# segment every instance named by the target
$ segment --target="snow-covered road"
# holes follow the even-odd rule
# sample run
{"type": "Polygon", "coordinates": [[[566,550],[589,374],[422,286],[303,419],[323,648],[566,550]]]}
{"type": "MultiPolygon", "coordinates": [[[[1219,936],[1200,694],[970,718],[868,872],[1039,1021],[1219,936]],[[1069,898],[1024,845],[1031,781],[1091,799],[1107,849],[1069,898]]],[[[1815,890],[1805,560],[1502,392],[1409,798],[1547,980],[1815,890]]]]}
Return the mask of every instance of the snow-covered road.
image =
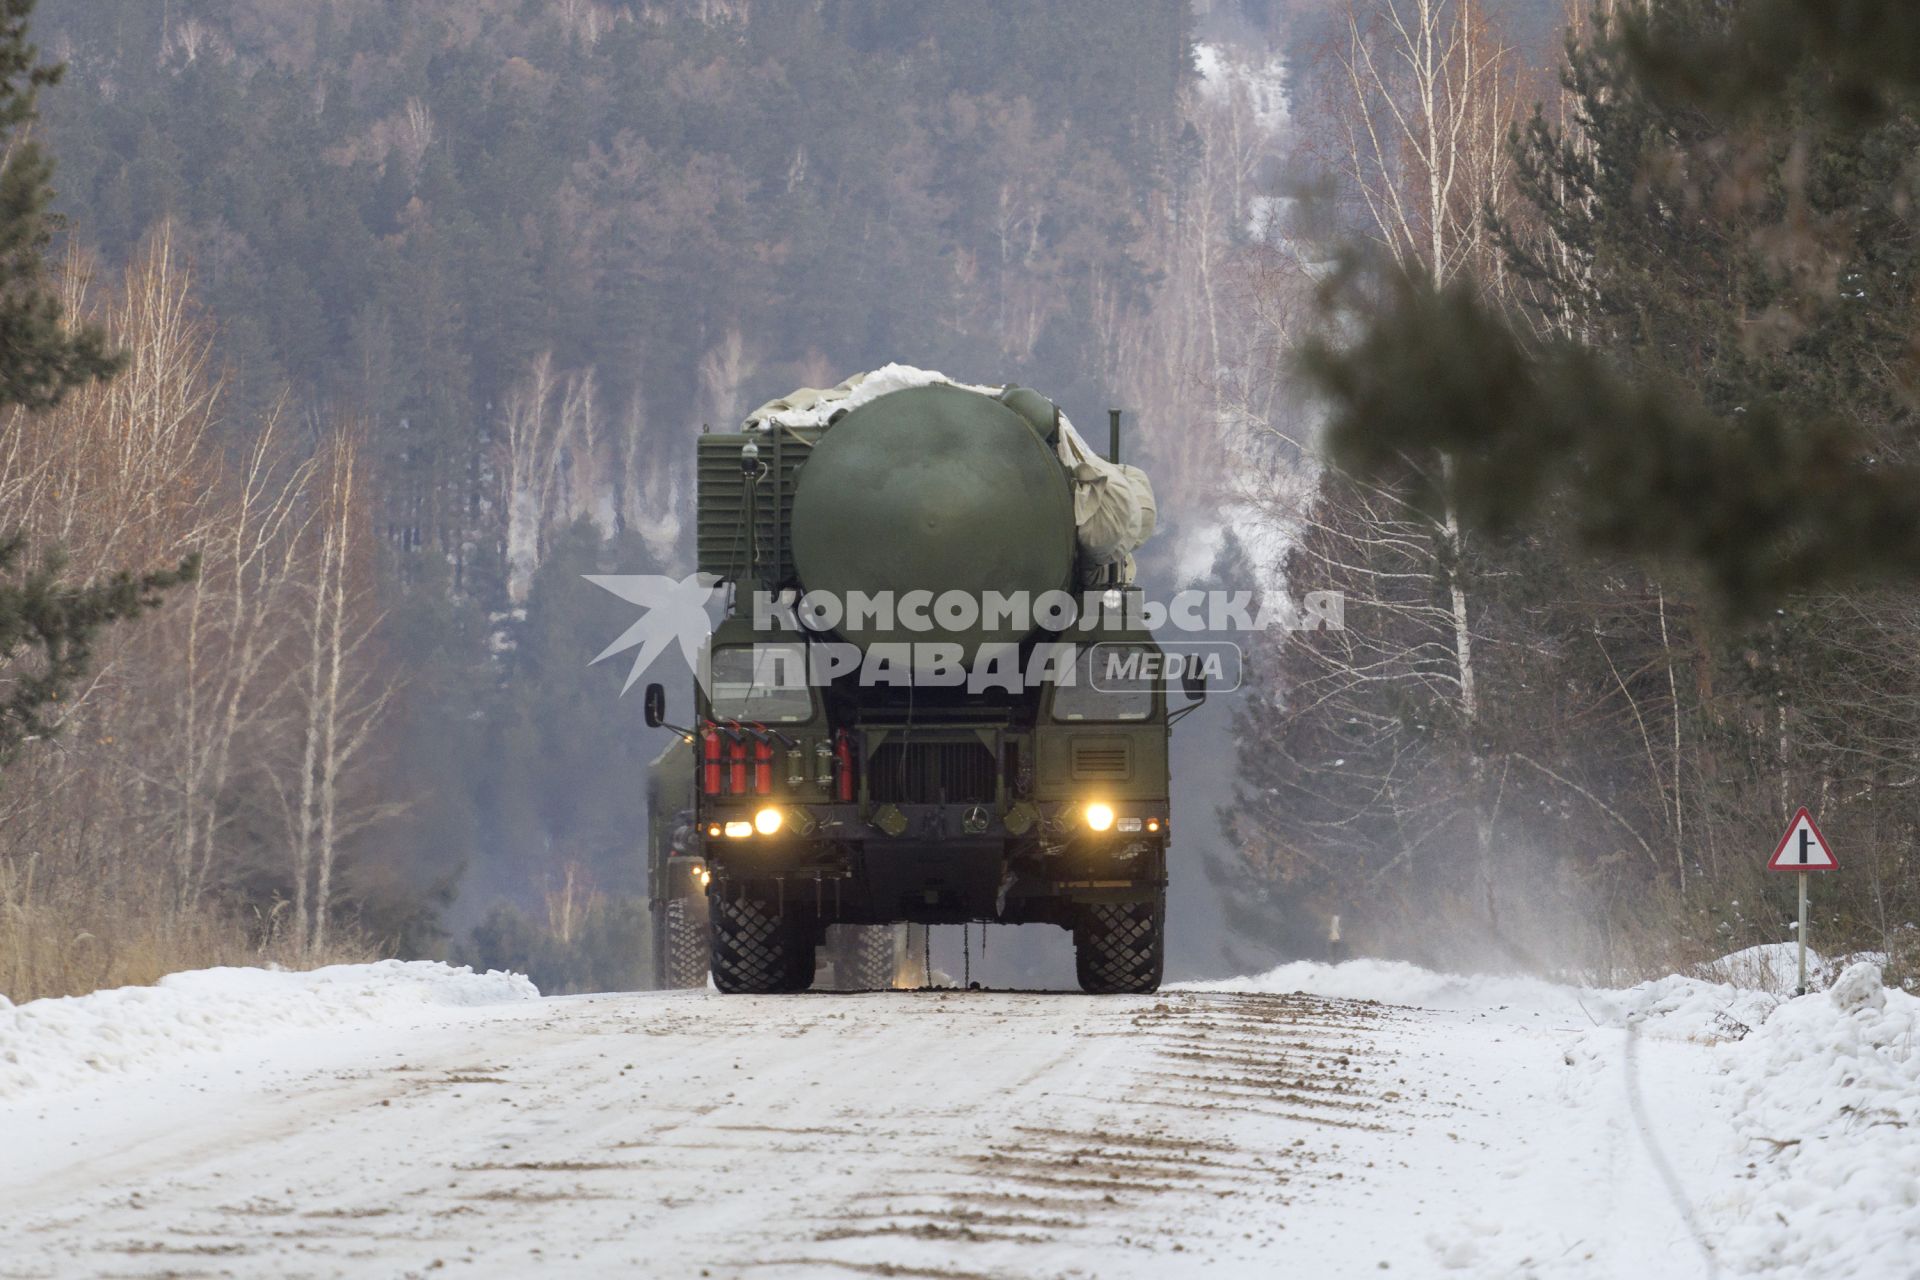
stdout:
{"type": "Polygon", "coordinates": [[[1695,1234],[1744,1174],[1703,1046],[1601,1027],[1563,987],[1479,985],[1420,1009],[1319,995],[1181,990],[1143,999],[950,991],[751,998],[675,993],[386,1006],[315,1025],[143,1053],[78,1082],[31,1081],[0,1097],[0,1276],[492,1275],[1082,1277],[1439,1275],[1692,1277],[1715,1269],[1695,1234]]]}

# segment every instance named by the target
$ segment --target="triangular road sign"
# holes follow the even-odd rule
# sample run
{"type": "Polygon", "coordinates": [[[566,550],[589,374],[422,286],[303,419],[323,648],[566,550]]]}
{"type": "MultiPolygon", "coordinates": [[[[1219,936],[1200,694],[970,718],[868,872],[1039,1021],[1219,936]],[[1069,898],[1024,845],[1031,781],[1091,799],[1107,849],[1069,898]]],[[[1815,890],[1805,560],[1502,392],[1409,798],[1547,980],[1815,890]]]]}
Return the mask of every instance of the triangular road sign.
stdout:
{"type": "Polygon", "coordinates": [[[1782,871],[1803,871],[1837,869],[1837,861],[1832,850],[1816,826],[1807,808],[1800,807],[1768,864],[1768,869],[1782,871]]]}

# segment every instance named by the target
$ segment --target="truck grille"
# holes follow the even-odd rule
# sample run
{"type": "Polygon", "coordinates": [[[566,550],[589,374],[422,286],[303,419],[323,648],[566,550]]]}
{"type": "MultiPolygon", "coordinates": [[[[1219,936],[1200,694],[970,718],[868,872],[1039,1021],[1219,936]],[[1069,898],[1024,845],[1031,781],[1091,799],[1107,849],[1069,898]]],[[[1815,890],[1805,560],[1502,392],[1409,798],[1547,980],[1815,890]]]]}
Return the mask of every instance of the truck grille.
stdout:
{"type": "Polygon", "coordinates": [[[1130,777],[1131,771],[1129,747],[1123,742],[1097,742],[1075,742],[1072,754],[1072,770],[1075,780],[1124,780],[1130,777]]]}
{"type": "Polygon", "coordinates": [[[872,755],[868,777],[870,797],[877,802],[914,803],[964,803],[993,801],[996,791],[995,759],[989,749],[977,741],[960,742],[884,742],[872,755]]]}

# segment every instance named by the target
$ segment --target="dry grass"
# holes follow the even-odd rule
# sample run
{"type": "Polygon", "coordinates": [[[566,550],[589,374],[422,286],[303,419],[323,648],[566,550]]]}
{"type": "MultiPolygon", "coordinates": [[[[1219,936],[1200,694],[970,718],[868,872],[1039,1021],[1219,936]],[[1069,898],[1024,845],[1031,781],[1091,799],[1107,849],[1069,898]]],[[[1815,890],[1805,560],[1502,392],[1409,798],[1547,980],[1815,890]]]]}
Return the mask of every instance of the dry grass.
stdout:
{"type": "Polygon", "coordinates": [[[36,885],[28,870],[0,859],[0,995],[16,1003],[46,997],[77,995],[108,987],[150,984],[169,973],[215,966],[276,964],[290,969],[378,959],[377,949],[363,940],[348,936],[321,953],[299,956],[269,931],[250,931],[240,921],[205,910],[181,913],[153,894],[144,898],[62,883],[56,893],[36,885]]]}

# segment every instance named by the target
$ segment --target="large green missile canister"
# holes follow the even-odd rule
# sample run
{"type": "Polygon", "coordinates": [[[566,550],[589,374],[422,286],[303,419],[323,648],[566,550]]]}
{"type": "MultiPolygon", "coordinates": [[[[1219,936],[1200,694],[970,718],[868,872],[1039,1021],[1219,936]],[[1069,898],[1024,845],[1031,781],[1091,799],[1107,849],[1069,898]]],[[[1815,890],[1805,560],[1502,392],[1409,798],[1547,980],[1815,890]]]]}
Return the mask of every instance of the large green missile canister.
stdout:
{"type": "Polygon", "coordinates": [[[861,647],[880,642],[960,643],[970,661],[980,644],[1020,641],[1032,629],[1006,625],[917,630],[904,624],[901,604],[915,591],[934,601],[947,592],[963,592],[979,605],[989,593],[1025,593],[1028,600],[1071,587],[1075,544],[1074,508],[1067,472],[1027,418],[991,397],[954,386],[939,384],[891,392],[853,410],[824,432],[800,469],[790,520],[793,567],[803,591],[827,593],[844,605],[856,593],[890,593],[896,610],[891,629],[843,618],[837,633],[861,647]]]}

